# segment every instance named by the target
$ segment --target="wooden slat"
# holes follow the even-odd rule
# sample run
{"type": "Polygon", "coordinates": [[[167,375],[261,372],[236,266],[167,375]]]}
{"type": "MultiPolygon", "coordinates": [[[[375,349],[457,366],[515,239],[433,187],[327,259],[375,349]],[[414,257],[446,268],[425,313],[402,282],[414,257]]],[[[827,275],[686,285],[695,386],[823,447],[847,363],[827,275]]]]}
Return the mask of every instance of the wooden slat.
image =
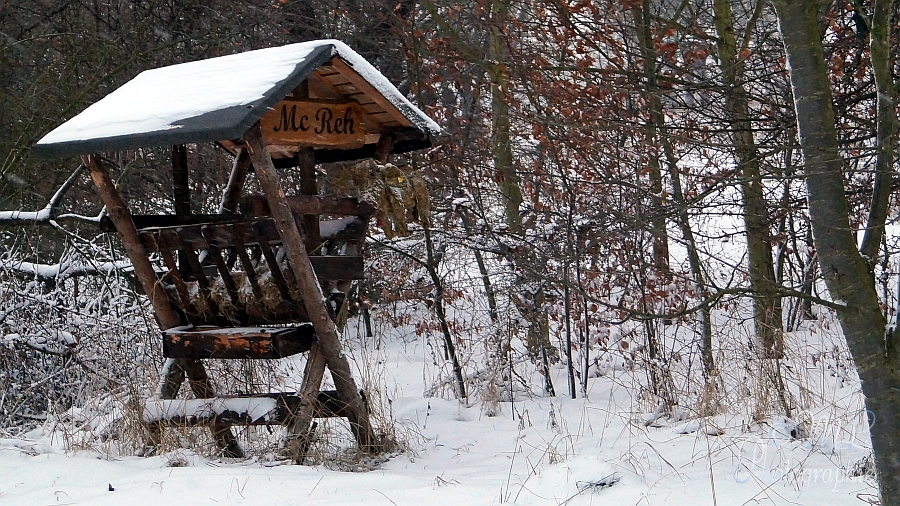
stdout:
{"type": "Polygon", "coordinates": [[[257,235],[256,242],[259,246],[269,266],[272,277],[279,291],[284,299],[290,301],[297,300],[293,295],[281,271],[275,255],[270,246],[268,241],[261,231],[258,230],[257,223],[255,223],[252,228],[257,235]]]}
{"type": "MultiPolygon", "coordinates": [[[[202,226],[201,232],[208,242],[208,257],[212,258],[213,262],[216,266],[219,272],[221,278],[226,288],[232,303],[237,306],[239,303],[237,286],[232,277],[230,267],[223,258],[220,246],[220,241],[214,239],[207,234],[210,230],[209,226],[202,226]]],[[[222,228],[227,231],[227,226],[222,228]]]]}
{"type": "MultiPolygon", "coordinates": [[[[152,234],[158,242],[171,241],[170,249],[181,249],[206,250],[210,244],[222,249],[233,245],[233,233],[238,233],[243,243],[248,246],[256,244],[259,239],[264,239],[271,244],[281,243],[281,239],[272,219],[267,217],[243,222],[251,226],[253,233],[246,227],[235,231],[232,223],[153,228],[143,229],[139,232],[141,236],[152,234]]],[[[323,220],[318,227],[323,231],[336,230],[335,232],[322,234],[321,240],[346,241],[360,240],[364,237],[367,220],[356,217],[349,217],[336,220],[323,220]]],[[[370,212],[364,206],[360,206],[361,211],[370,212]]]]}
{"type": "Polygon", "coordinates": [[[187,326],[170,329],[163,333],[164,340],[163,351],[167,358],[188,358],[199,359],[208,358],[231,359],[277,359],[308,351],[317,337],[311,324],[305,324],[299,326],[279,328],[241,327],[233,328],[187,326]]]}
{"type": "Polygon", "coordinates": [[[324,280],[355,280],[364,278],[364,264],[362,256],[312,256],[310,259],[317,278],[324,280]]]}
{"type": "MultiPolygon", "coordinates": [[[[193,215],[182,218],[174,215],[132,215],[132,221],[137,229],[177,226],[212,223],[236,221],[243,219],[243,216],[236,214],[204,214],[202,215],[193,215]]],[[[109,217],[105,216],[100,220],[100,229],[104,232],[116,232],[116,229],[109,217]]]]}
{"type": "Polygon", "coordinates": [[[233,238],[236,251],[251,286],[252,291],[257,300],[262,300],[263,296],[261,289],[258,283],[258,277],[255,270],[255,267],[247,252],[246,247],[242,240],[242,236],[247,225],[243,224],[234,224],[232,227],[234,231],[233,238]]]}
{"type": "Polygon", "coordinates": [[[172,145],[173,188],[175,213],[178,217],[183,218],[189,216],[191,212],[189,182],[189,170],[187,166],[187,150],[184,144],[172,145]]]}
{"type": "Polygon", "coordinates": [[[335,88],[342,85],[351,82],[346,76],[341,73],[325,76],[325,81],[332,85],[335,88]]]}
{"type": "Polygon", "coordinates": [[[194,249],[206,249],[206,244],[204,239],[203,244],[196,248],[192,245],[186,245],[182,239],[178,229],[173,229],[163,229],[159,231],[158,240],[161,246],[165,245],[168,249],[176,249],[184,254],[191,272],[196,279],[203,295],[208,297],[210,285],[208,279],[203,274],[203,270],[200,260],[194,249]]]}
{"type": "Polygon", "coordinates": [[[336,85],[336,87],[343,95],[352,95],[364,93],[358,89],[353,83],[347,83],[336,85]]]}
{"type": "MultiPolygon", "coordinates": [[[[316,277],[323,281],[328,280],[346,280],[363,279],[364,275],[364,262],[362,256],[352,255],[318,255],[310,257],[316,277]]],[[[203,267],[207,277],[214,277],[220,275],[220,270],[216,265],[203,267]]],[[[283,275],[292,275],[292,271],[283,271],[283,275]]],[[[289,279],[289,284],[294,281],[289,279]]]]}
{"type": "Polygon", "coordinates": [[[174,255],[172,251],[164,249],[160,251],[164,263],[168,269],[168,274],[172,280],[179,294],[183,308],[189,313],[196,313],[196,310],[191,301],[187,287],[177,267],[174,255]]]}

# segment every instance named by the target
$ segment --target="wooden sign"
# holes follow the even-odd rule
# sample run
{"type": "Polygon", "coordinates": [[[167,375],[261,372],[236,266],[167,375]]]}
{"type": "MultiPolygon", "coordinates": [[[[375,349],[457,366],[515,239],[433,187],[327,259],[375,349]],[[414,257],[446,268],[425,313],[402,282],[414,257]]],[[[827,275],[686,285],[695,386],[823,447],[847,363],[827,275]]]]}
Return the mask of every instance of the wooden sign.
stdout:
{"type": "Polygon", "coordinates": [[[332,147],[353,148],[362,147],[365,143],[365,127],[362,110],[354,103],[325,103],[306,101],[283,100],[261,118],[260,123],[267,144],[290,145],[313,147],[325,146],[332,147]]]}

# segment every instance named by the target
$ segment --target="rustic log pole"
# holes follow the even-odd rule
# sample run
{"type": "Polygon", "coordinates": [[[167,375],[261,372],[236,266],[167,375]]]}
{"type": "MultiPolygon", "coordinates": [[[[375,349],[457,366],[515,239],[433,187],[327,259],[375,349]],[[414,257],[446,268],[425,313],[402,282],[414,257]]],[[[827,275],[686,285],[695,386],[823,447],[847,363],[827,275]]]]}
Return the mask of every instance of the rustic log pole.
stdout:
{"type": "MultiPolygon", "coordinates": [[[[99,154],[81,157],[89,169],[92,180],[118,233],[134,269],[135,274],[149,298],[158,322],[162,330],[180,326],[181,319],[172,306],[162,288],[157,282],[155,272],[132,221],[128,209],[115,187],[99,154]]],[[[198,361],[187,359],[179,359],[164,370],[165,376],[159,394],[176,396],[186,372],[190,382],[192,390],[197,397],[213,397],[215,393],[202,364],[198,361]]],[[[243,456],[229,427],[213,427],[212,432],[217,444],[228,456],[243,456]]],[[[158,434],[154,435],[151,428],[150,445],[159,440],[158,434]]]]}
{"type": "Polygon", "coordinates": [[[157,283],[156,274],[131,219],[130,213],[121,197],[117,191],[99,155],[95,154],[83,157],[84,164],[89,168],[91,177],[104,204],[107,208],[108,215],[115,226],[124,248],[130,259],[137,277],[144,291],[149,297],[160,326],[165,329],[181,325],[180,318],[171,305],[161,286],[157,283]]]}
{"type": "Polygon", "coordinates": [[[267,196],[269,205],[287,253],[288,260],[296,278],[300,295],[319,338],[317,348],[331,371],[340,400],[348,405],[348,420],[361,452],[374,452],[376,443],[366,409],[352,375],[349,363],[342,351],[336,327],[329,316],[320,284],[315,275],[301,235],[290,209],[285,200],[284,192],[262,136],[260,127],[256,123],[243,137],[249,144],[251,159],[262,187],[267,196]]]}
{"type": "Polygon", "coordinates": [[[240,197],[249,168],[251,164],[249,156],[246,149],[238,147],[232,170],[218,209],[219,214],[232,214],[236,212],[240,201],[240,197]]]}
{"type": "Polygon", "coordinates": [[[308,354],[303,380],[299,394],[300,404],[288,428],[289,436],[285,444],[286,454],[298,463],[302,464],[314,436],[312,423],[318,408],[318,397],[326,366],[324,354],[320,351],[318,343],[314,343],[308,354]]]}

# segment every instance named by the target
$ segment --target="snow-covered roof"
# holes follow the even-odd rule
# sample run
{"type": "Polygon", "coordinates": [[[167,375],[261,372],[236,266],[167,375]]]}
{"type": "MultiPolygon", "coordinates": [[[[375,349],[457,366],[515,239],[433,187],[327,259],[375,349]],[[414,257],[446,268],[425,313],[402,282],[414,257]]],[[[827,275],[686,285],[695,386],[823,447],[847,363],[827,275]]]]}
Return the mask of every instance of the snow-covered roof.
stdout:
{"type": "Polygon", "coordinates": [[[408,141],[394,152],[423,148],[431,145],[431,137],[440,131],[439,126],[408,100],[374,67],[346,44],[337,40],[319,40],[251,51],[144,71],[130,81],[43,137],[35,146],[36,152],[49,156],[64,156],[166,145],[238,139],[272,107],[321,67],[338,58],[382,96],[408,123],[404,126],[421,132],[421,138],[408,141]]]}

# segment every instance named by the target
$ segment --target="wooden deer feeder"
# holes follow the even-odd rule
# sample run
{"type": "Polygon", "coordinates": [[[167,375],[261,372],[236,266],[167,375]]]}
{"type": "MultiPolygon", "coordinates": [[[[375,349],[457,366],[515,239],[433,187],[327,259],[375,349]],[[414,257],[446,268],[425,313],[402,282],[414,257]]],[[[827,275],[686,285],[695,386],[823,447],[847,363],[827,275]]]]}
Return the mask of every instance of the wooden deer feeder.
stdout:
{"type": "Polygon", "coordinates": [[[363,277],[363,262],[358,252],[375,205],[358,199],[317,195],[315,164],[372,158],[385,163],[389,155],[430,147],[439,127],[411,103],[372,66],[342,42],[325,39],[147,70],[41,139],[34,148],[48,156],[81,155],[108,212],[107,226],[118,232],[142,288],[149,297],[163,334],[163,352],[168,357],[157,397],[148,401],[144,413],[155,446],[163,424],[190,423],[209,425],[223,454],[239,457],[243,453],[229,429],[232,424],[287,424],[292,435],[288,445],[299,461],[305,454],[316,416],[346,416],[361,450],[369,452],[378,449],[365,406],[339,342],[334,311],[322,289],[334,292],[363,277]],[[99,153],[171,144],[175,215],[132,215],[120,196],[99,153]],[[200,360],[206,358],[239,359],[272,359],[309,352],[301,392],[239,397],[216,396],[200,360]],[[186,143],[216,142],[235,156],[218,215],[191,215],[186,143]],[[287,195],[276,170],[280,168],[297,168],[300,173],[300,192],[287,195]],[[245,176],[253,170],[265,195],[241,197],[245,176]],[[174,400],[186,375],[197,400],[174,400]],[[326,365],[330,369],[337,391],[319,392],[326,365]],[[335,249],[321,246],[341,242],[343,255],[322,255],[335,249]]]}

